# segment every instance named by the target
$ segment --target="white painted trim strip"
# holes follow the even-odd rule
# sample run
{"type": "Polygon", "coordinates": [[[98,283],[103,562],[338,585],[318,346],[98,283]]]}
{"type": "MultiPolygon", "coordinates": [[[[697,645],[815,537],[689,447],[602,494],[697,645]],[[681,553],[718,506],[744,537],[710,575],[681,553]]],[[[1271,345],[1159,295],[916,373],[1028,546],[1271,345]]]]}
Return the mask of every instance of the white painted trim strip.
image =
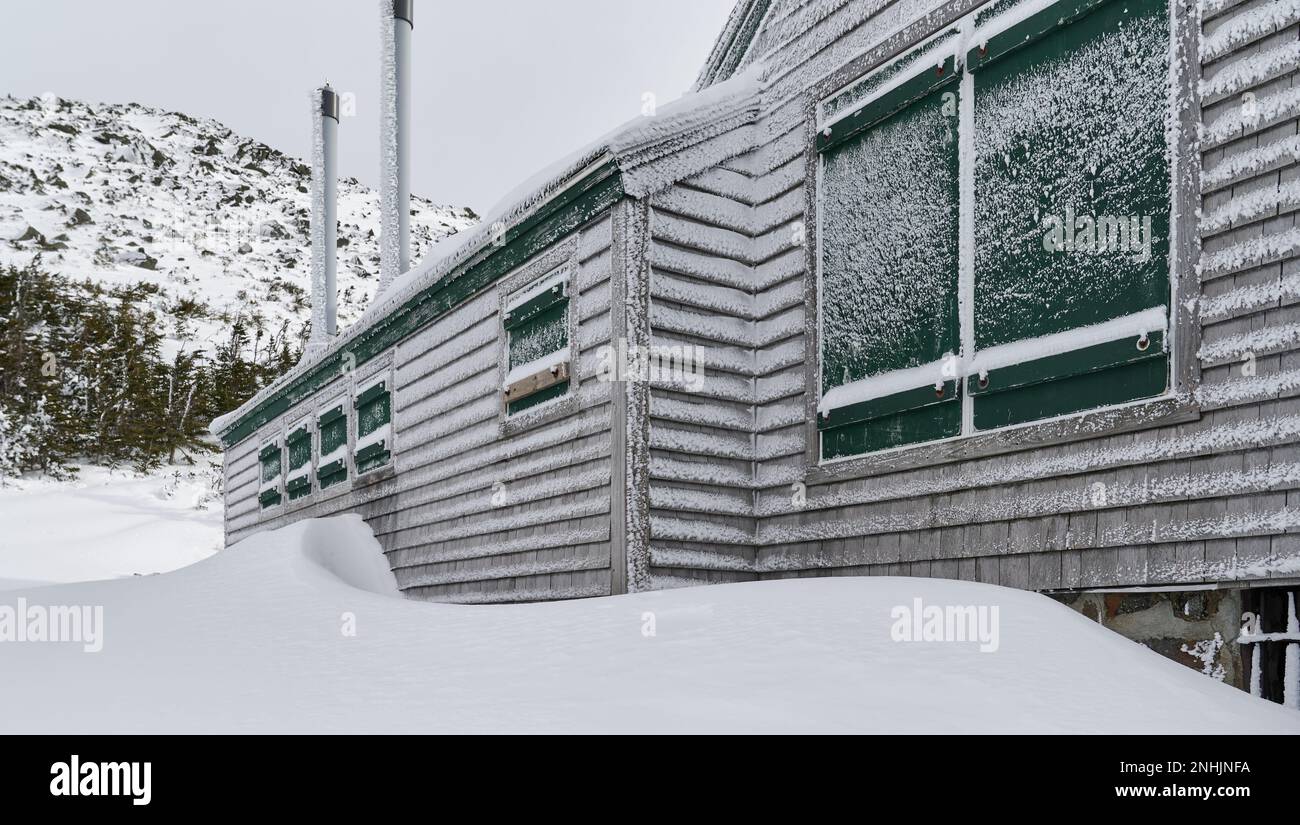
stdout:
{"type": "Polygon", "coordinates": [[[818,412],[824,416],[836,409],[902,392],[939,384],[957,377],[957,362],[954,355],[933,362],[915,367],[887,372],[861,379],[833,388],[824,395],[818,407],[818,412]]]}
{"type": "Polygon", "coordinates": [[[1108,321],[1044,336],[1017,341],[979,351],[966,368],[965,375],[975,375],[1017,364],[1029,362],[1047,356],[1065,353],[1096,345],[1129,338],[1137,339],[1155,332],[1167,333],[1168,315],[1164,305],[1108,321]]]}

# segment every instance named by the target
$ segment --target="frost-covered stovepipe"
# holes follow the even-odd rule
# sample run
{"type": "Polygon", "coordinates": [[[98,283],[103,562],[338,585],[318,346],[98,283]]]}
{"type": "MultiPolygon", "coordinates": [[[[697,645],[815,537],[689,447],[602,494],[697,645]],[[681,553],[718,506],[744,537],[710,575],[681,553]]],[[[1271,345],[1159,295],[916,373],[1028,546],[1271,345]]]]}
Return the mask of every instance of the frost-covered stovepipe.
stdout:
{"type": "Polygon", "coordinates": [[[381,84],[381,155],[380,188],[381,205],[380,274],[379,292],[385,290],[390,283],[410,267],[410,176],[409,163],[410,125],[410,56],[414,0],[380,0],[382,51],[381,84]]]}
{"type": "Polygon", "coordinates": [[[313,91],[311,96],[313,127],[311,196],[312,312],[311,336],[307,348],[308,355],[324,348],[337,333],[337,132],[339,124],[339,97],[328,85],[313,91]]]}

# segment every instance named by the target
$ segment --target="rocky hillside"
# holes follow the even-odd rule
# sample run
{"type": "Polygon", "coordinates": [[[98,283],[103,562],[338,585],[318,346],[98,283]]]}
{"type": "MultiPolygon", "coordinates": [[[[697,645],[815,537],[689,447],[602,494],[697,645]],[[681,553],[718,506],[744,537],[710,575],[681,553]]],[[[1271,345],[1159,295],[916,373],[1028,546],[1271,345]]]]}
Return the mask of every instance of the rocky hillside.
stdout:
{"type": "MultiPolygon", "coordinates": [[[[39,255],[41,268],[77,280],[89,279],[110,288],[144,284],[153,309],[167,328],[161,331],[168,348],[192,352],[222,340],[235,320],[291,341],[302,341],[310,317],[309,168],[305,162],[233,132],[221,123],[135,104],[97,105],[47,96],[25,100],[0,96],[0,264],[26,265],[39,255]]],[[[339,185],[339,323],[344,328],[364,310],[377,284],[379,216],[377,193],[350,178],[339,185]]],[[[419,252],[432,242],[473,224],[478,217],[469,209],[440,206],[415,197],[411,230],[419,252]]],[[[304,131],[309,126],[304,102],[304,131]]]]}

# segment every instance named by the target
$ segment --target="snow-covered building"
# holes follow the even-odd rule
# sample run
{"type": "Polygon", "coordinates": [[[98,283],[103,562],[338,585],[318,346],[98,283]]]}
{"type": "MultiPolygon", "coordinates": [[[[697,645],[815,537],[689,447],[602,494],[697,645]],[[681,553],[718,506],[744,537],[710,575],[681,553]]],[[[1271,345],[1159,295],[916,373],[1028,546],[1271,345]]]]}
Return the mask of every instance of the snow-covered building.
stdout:
{"type": "Polygon", "coordinates": [[[213,424],[226,446],[227,541],[309,516],[356,511],[371,525],[407,595],[437,601],[494,602],[572,598],[703,583],[824,575],[908,575],[967,579],[1053,593],[1127,635],[1195,657],[1228,678],[1279,700],[1288,640],[1300,640],[1295,601],[1300,572],[1300,129],[1300,0],[740,0],[689,96],[649,112],[524,183],[475,230],[457,234],[389,284],[365,315],[244,406],[213,424]]]}

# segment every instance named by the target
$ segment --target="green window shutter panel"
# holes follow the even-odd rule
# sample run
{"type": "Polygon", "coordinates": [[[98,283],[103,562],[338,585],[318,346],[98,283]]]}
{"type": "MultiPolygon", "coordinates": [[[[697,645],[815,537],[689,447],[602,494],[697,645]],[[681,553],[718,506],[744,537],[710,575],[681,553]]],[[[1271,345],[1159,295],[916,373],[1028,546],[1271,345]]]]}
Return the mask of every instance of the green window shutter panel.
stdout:
{"type": "Polygon", "coordinates": [[[369,387],[355,398],[354,405],[359,408],[368,404],[380,397],[388,394],[387,386],[387,382],[381,381],[369,387]]]}
{"type": "Polygon", "coordinates": [[[835,409],[827,415],[819,414],[817,421],[821,442],[822,459],[832,459],[949,437],[959,433],[961,424],[961,401],[957,380],[947,380],[938,387],[927,386],[835,409]]]}
{"type": "Polygon", "coordinates": [[[317,477],[319,486],[323,490],[347,479],[347,464],[345,459],[338,459],[320,466],[317,470],[317,477]]]}
{"type": "MultiPolygon", "coordinates": [[[[1043,10],[1000,32],[975,48],[970,49],[966,57],[966,66],[984,67],[1003,55],[1053,32],[1065,25],[1072,23],[1111,0],[1061,0],[1043,10]]],[[[1023,0],[1000,0],[976,13],[977,28],[1021,2],[1023,0]]]]}
{"type": "MultiPolygon", "coordinates": [[[[262,484],[279,481],[282,470],[282,455],[279,443],[265,446],[259,451],[260,471],[260,480],[262,484]]],[[[259,503],[263,509],[278,505],[281,501],[281,495],[277,487],[261,491],[258,497],[259,503]]]]}
{"type": "MultiPolygon", "coordinates": [[[[1071,330],[1169,304],[1170,159],[1166,141],[1169,24],[1167,5],[1160,0],[1103,3],[1070,0],[1024,23],[1007,38],[994,38],[983,55],[972,53],[975,94],[975,281],[974,314],[976,350],[1071,330]]],[[[1160,395],[1168,388],[1168,364],[1162,336],[1139,354],[1128,339],[992,372],[985,388],[970,380],[977,430],[1009,425],[1160,395]]]]}
{"type": "Polygon", "coordinates": [[[504,318],[504,325],[507,330],[513,330],[531,321],[536,317],[568,301],[567,286],[564,282],[558,282],[550,289],[522,304],[508,311],[504,318]]]}
{"type": "Polygon", "coordinates": [[[1125,366],[1132,363],[1165,358],[1165,333],[1155,332],[1144,338],[1130,337],[1044,357],[997,369],[990,370],[985,376],[970,376],[967,380],[967,392],[978,398],[1031,385],[1071,378],[1087,373],[1125,366]]]}
{"type": "Polygon", "coordinates": [[[391,457],[391,452],[383,441],[370,445],[358,451],[355,459],[358,475],[371,470],[376,469],[387,464],[391,457]]]}
{"type": "MultiPolygon", "coordinates": [[[[320,443],[320,453],[322,457],[329,455],[341,447],[346,447],[348,440],[348,421],[341,404],[329,410],[320,416],[318,424],[320,443]]],[[[346,456],[323,464],[317,468],[317,477],[319,486],[323,490],[347,479],[347,465],[346,456]]]]}
{"type": "Polygon", "coordinates": [[[322,456],[327,455],[347,444],[347,421],[345,416],[339,415],[327,421],[323,416],[319,427],[321,443],[320,450],[322,456]]]}
{"type": "Polygon", "coordinates": [[[309,475],[302,475],[289,480],[286,486],[287,493],[290,500],[298,500],[310,494],[311,490],[311,481],[309,475]]]}
{"type": "Polygon", "coordinates": [[[542,311],[534,313],[525,321],[509,329],[509,369],[532,362],[568,346],[568,299],[554,302],[542,311]]]}
{"type": "MultiPolygon", "coordinates": [[[[380,384],[370,388],[357,398],[357,431],[358,439],[368,436],[391,423],[391,395],[385,388],[386,384],[380,384]]],[[[387,464],[391,456],[391,439],[384,439],[358,449],[355,456],[355,463],[358,475],[387,464]]]]}
{"type": "MultiPolygon", "coordinates": [[[[948,83],[823,153],[822,190],[821,384],[823,392],[869,377],[932,363],[961,347],[957,306],[959,196],[956,85],[948,83]]],[[[874,401],[889,404],[912,399],[919,407],[894,409],[891,415],[860,416],[846,428],[844,410],[833,411],[823,438],[824,458],[952,436],[960,432],[960,404],[955,415],[948,409],[958,397],[954,382],[946,404],[937,405],[933,387],[874,401]]]]}
{"type": "Polygon", "coordinates": [[[343,405],[340,404],[328,410],[320,415],[318,422],[319,426],[323,427],[338,420],[345,415],[343,405]]]}
{"type": "Polygon", "coordinates": [[[296,433],[287,440],[288,468],[291,471],[299,469],[309,463],[311,459],[311,440],[310,435],[304,428],[302,436],[298,437],[296,433]]]}
{"type": "Polygon", "coordinates": [[[957,116],[946,112],[942,93],[934,93],[857,137],[823,154],[822,203],[822,388],[826,390],[873,375],[934,362],[960,347],[957,311],[958,235],[957,116]]]}
{"type": "Polygon", "coordinates": [[[569,381],[563,381],[515,401],[507,402],[507,413],[511,415],[523,411],[547,401],[562,397],[569,391],[569,381]]]}
{"type": "MultiPolygon", "coordinates": [[[[864,130],[895,114],[922,99],[930,96],[938,89],[947,87],[948,91],[956,93],[955,82],[957,76],[954,57],[948,55],[935,65],[926,65],[921,72],[858,109],[851,115],[840,120],[827,130],[820,132],[817,137],[817,150],[824,151],[836,147],[857,136],[864,130]]],[[[955,131],[956,110],[954,101],[952,110],[953,126],[955,131]]]]}
{"type": "Polygon", "coordinates": [[[391,421],[391,397],[389,393],[384,392],[377,395],[373,395],[364,403],[359,403],[357,408],[358,436],[363,438],[391,421]]]}
{"type": "MultiPolygon", "coordinates": [[[[1168,8],[1155,0],[1111,3],[975,71],[975,335],[977,349],[1078,328],[1169,303],[1168,251],[1170,200],[1169,161],[1164,130],[1167,107],[1168,8]],[[1106,233],[1120,239],[1120,229],[1109,220],[1137,218],[1151,218],[1150,255],[1145,261],[1139,248],[1113,252],[1049,251],[1043,246],[1053,218],[1065,221],[1068,212],[1077,222],[1084,216],[1106,218],[1106,233]]],[[[1082,245],[1088,233],[1075,231],[1082,245]]]]}
{"type": "Polygon", "coordinates": [[[276,445],[273,452],[262,450],[261,467],[261,481],[264,483],[278,479],[281,473],[281,456],[279,446],[276,445]]]}
{"type": "Polygon", "coordinates": [[[1159,353],[1156,357],[1047,382],[1026,385],[975,399],[974,424],[977,429],[989,429],[1034,421],[1160,395],[1167,389],[1169,365],[1166,353],[1159,353]]]}
{"type": "Polygon", "coordinates": [[[820,429],[822,458],[826,460],[857,455],[931,440],[960,432],[961,422],[961,399],[954,393],[949,400],[923,407],[895,412],[876,418],[820,429]]]}

